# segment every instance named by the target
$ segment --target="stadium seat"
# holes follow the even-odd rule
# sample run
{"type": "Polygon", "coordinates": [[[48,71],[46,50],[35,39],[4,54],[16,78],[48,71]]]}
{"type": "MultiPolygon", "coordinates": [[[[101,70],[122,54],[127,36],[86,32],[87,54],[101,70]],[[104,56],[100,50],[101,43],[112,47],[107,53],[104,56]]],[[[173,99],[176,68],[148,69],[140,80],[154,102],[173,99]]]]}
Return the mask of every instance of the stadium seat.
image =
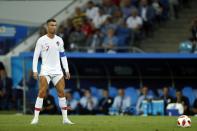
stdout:
{"type": "Polygon", "coordinates": [[[176,97],[176,89],[174,87],[170,87],[169,90],[169,95],[174,98],[176,97]]]}
{"type": "Polygon", "coordinates": [[[94,86],[91,86],[90,88],[91,94],[99,100],[102,96],[102,90],[101,90],[94,86]]]}
{"type": "Polygon", "coordinates": [[[125,95],[130,97],[131,99],[131,104],[132,106],[136,106],[136,105],[139,95],[138,91],[133,87],[127,87],[125,90],[125,95]]]}
{"type": "Polygon", "coordinates": [[[72,94],[74,99],[78,101],[79,101],[81,97],[79,92],[78,91],[74,91],[73,94],[72,94]]]}
{"type": "Polygon", "coordinates": [[[153,90],[149,89],[148,91],[148,95],[153,97],[154,98],[155,98],[155,94],[154,94],[153,90]]]}
{"type": "Polygon", "coordinates": [[[196,97],[194,92],[193,91],[192,87],[186,86],[188,87],[184,87],[182,90],[183,95],[188,97],[190,103],[190,107],[191,105],[192,107],[195,100],[196,97]]]}
{"type": "Polygon", "coordinates": [[[163,96],[163,93],[162,89],[157,89],[158,96],[161,97],[163,96]]]}
{"type": "Polygon", "coordinates": [[[109,92],[109,96],[113,97],[113,98],[117,96],[118,95],[118,91],[116,87],[111,86],[108,88],[109,92]]]}
{"type": "Polygon", "coordinates": [[[197,89],[193,89],[194,93],[197,99],[197,89]]]}

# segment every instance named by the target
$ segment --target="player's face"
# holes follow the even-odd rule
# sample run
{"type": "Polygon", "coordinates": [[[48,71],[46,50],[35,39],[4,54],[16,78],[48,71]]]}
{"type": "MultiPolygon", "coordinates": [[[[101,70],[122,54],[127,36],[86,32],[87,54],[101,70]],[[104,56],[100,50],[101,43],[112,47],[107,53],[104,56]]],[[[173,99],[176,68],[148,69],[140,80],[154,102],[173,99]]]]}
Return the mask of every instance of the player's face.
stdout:
{"type": "Polygon", "coordinates": [[[56,32],[56,25],[57,27],[56,22],[49,22],[47,26],[48,28],[47,29],[49,30],[47,30],[49,34],[55,34],[56,32]]]}

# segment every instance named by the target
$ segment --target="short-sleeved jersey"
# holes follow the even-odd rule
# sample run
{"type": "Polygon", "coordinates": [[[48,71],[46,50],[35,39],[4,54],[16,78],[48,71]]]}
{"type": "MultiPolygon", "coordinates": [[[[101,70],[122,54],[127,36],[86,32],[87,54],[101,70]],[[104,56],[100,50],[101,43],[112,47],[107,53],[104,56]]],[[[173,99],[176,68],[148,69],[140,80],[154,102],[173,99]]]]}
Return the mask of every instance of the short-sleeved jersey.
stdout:
{"type": "Polygon", "coordinates": [[[37,65],[39,56],[41,55],[42,60],[41,69],[40,75],[45,75],[58,74],[62,74],[62,71],[60,61],[60,52],[64,52],[64,44],[62,38],[58,37],[60,36],[55,35],[54,38],[50,38],[46,35],[45,35],[41,37],[37,41],[34,53],[33,64],[33,72],[37,72],[37,65]]]}

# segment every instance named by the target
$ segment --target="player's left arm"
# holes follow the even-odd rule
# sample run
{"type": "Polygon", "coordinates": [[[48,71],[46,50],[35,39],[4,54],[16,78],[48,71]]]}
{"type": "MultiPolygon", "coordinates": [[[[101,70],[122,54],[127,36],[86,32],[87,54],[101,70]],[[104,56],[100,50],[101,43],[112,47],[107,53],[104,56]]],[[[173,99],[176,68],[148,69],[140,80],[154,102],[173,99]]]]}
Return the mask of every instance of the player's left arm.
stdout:
{"type": "Polygon", "coordinates": [[[66,74],[65,78],[68,79],[70,79],[70,75],[69,70],[67,58],[65,52],[63,44],[64,45],[63,40],[62,39],[62,42],[60,44],[60,56],[62,63],[64,69],[66,74]]]}

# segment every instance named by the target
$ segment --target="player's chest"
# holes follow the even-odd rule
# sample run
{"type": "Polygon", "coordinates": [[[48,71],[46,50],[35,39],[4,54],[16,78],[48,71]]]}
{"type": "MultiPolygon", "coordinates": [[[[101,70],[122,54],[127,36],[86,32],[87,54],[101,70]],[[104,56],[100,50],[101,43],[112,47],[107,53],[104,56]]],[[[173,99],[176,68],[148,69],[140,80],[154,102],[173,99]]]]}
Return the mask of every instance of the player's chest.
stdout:
{"type": "Polygon", "coordinates": [[[60,42],[56,40],[53,40],[45,42],[42,44],[42,50],[43,52],[52,51],[58,51],[60,47],[60,42]]]}

